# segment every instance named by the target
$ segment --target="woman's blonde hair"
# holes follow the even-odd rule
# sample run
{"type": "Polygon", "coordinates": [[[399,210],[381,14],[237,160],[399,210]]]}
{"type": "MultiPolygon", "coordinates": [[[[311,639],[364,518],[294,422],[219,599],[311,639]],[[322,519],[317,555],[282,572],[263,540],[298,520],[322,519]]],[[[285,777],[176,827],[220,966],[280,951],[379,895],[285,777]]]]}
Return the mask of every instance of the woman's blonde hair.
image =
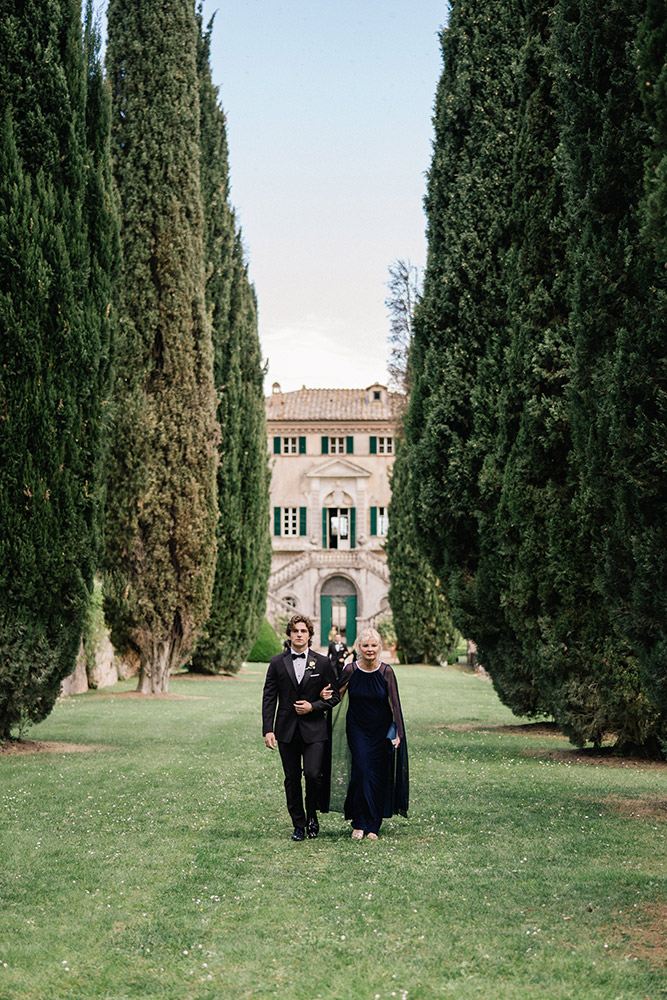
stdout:
{"type": "Polygon", "coordinates": [[[369,638],[374,640],[380,645],[380,649],[382,649],[382,638],[377,630],[371,627],[363,629],[357,638],[357,645],[369,638]]]}

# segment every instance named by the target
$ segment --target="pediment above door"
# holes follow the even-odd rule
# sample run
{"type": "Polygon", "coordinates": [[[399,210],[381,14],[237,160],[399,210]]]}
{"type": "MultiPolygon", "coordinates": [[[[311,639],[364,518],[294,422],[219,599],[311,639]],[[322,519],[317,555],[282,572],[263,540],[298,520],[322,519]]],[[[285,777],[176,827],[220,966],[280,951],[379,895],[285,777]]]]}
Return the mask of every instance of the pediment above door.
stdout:
{"type": "Polygon", "coordinates": [[[331,478],[335,479],[348,478],[369,478],[372,473],[343,457],[334,457],[313,468],[306,474],[306,478],[331,478]]]}

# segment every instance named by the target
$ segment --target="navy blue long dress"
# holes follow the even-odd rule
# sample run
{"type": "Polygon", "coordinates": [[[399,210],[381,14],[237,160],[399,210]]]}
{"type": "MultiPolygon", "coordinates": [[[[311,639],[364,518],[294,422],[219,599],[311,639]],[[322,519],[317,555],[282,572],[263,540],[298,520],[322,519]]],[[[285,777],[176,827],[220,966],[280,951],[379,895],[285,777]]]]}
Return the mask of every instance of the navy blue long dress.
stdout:
{"type": "Polygon", "coordinates": [[[348,706],[346,720],[346,732],[351,758],[350,780],[344,805],[345,818],[352,820],[353,828],[375,833],[379,831],[383,817],[388,817],[397,812],[407,816],[408,785],[407,746],[395,675],[390,666],[384,663],[372,671],[366,671],[353,664],[346,666],[340,684],[347,683],[348,706]],[[397,752],[390,753],[387,733],[392,722],[396,723],[397,735],[402,738],[397,752]]]}

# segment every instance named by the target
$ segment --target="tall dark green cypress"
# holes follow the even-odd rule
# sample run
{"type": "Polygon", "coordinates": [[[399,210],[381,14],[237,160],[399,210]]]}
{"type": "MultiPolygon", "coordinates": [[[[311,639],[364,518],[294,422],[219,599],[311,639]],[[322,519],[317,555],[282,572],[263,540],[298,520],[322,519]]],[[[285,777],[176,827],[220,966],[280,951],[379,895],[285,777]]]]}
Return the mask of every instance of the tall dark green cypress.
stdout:
{"type": "Polygon", "coordinates": [[[221,430],[217,479],[218,494],[217,561],[210,616],[191,662],[194,670],[211,673],[237,671],[254,643],[263,620],[271,555],[269,528],[269,478],[262,368],[254,290],[249,282],[240,234],[235,233],[235,218],[229,203],[229,175],[225,118],[210,72],[210,42],[213,20],[204,32],[200,9],[198,61],[201,117],[201,170],[207,270],[206,303],[211,314],[214,355],[214,373],[218,402],[217,415],[221,430]]]}
{"type": "Polygon", "coordinates": [[[640,27],[637,47],[639,70],[639,87],[649,128],[645,165],[645,200],[643,208],[647,233],[653,244],[656,255],[664,263],[667,259],[667,23],[664,0],[646,0],[644,17],[640,27]]]}
{"type": "Polygon", "coordinates": [[[610,413],[610,444],[615,479],[614,516],[608,531],[604,565],[604,591],[632,645],[633,657],[638,656],[641,688],[660,715],[651,726],[653,715],[649,708],[640,722],[625,732],[627,740],[657,753],[667,745],[667,470],[667,359],[665,335],[667,328],[667,164],[667,27],[664,3],[650,2],[636,6],[640,19],[638,43],[628,47],[628,87],[632,84],[631,65],[638,62],[640,105],[627,99],[633,113],[631,121],[623,123],[623,139],[636,148],[627,196],[633,201],[622,218],[623,258],[628,277],[611,366],[610,413]]]}
{"type": "Polygon", "coordinates": [[[568,377],[567,409],[572,438],[567,503],[551,537],[554,590],[542,616],[543,646],[538,684],[557,721],[575,743],[599,742],[606,731],[616,732],[621,746],[646,745],[655,729],[656,717],[642,688],[636,651],[628,632],[623,606],[632,571],[630,528],[618,515],[628,471],[621,456],[619,410],[628,416],[626,390],[617,382],[619,347],[635,338],[645,319],[638,209],[641,190],[645,134],[636,79],[634,50],[642,3],[596,3],[561,0],[557,24],[558,85],[560,97],[560,154],[563,172],[567,230],[568,332],[571,354],[568,377]],[[609,600],[608,572],[616,578],[616,601],[609,600]]]}
{"type": "Polygon", "coordinates": [[[443,70],[436,97],[434,150],[427,192],[428,250],[423,298],[415,317],[412,361],[414,382],[406,424],[419,535],[436,574],[447,581],[454,622],[463,633],[491,652],[503,641],[504,623],[499,598],[502,570],[494,547],[495,517],[502,479],[495,456],[498,398],[507,339],[506,257],[510,246],[512,163],[516,126],[515,68],[522,27],[520,3],[469,2],[453,2],[448,25],[442,34],[443,70]]]}
{"type": "Polygon", "coordinates": [[[445,66],[436,104],[436,139],[428,193],[429,249],[423,304],[417,315],[413,356],[415,387],[407,419],[418,521],[430,561],[449,575],[455,621],[478,645],[500,695],[517,713],[551,713],[574,743],[599,742],[606,731],[616,733],[619,747],[657,754],[665,739],[664,709],[667,701],[665,609],[665,428],[667,404],[665,353],[664,103],[666,34],[663,3],[562,0],[550,6],[524,4],[514,37],[523,47],[518,78],[520,101],[512,180],[514,192],[509,223],[488,189],[480,213],[482,262],[472,252],[470,207],[460,192],[474,190],[473,177],[505,177],[488,166],[492,141],[475,142],[477,109],[489,114],[498,105],[478,99],[475,70],[489,65],[494,83],[508,92],[502,67],[483,51],[483,5],[453,4],[449,32],[443,35],[445,66]]]}
{"type": "Polygon", "coordinates": [[[140,692],[166,691],[170,672],[188,661],[208,616],[215,568],[217,426],[210,323],[206,311],[199,140],[199,104],[197,64],[198,29],[192,0],[143,0],[109,0],[107,66],[113,94],[112,137],[115,176],[121,204],[123,266],[121,311],[115,398],[115,421],[107,520],[106,609],[116,647],[134,647],[141,659],[140,692]]]}
{"type": "Polygon", "coordinates": [[[642,206],[644,226],[644,254],[661,266],[649,266],[647,285],[649,290],[646,302],[650,316],[637,351],[620,360],[638,365],[635,387],[640,388],[635,440],[637,446],[626,465],[628,472],[641,469],[641,473],[633,475],[636,499],[627,518],[636,525],[634,546],[635,571],[629,608],[633,626],[632,632],[640,652],[640,668],[644,687],[664,718],[667,713],[667,561],[664,556],[667,551],[667,367],[664,332],[667,327],[667,297],[665,283],[667,260],[667,25],[663,0],[648,0],[638,42],[639,84],[649,129],[645,173],[645,199],[642,206]]]}
{"type": "Polygon", "coordinates": [[[528,715],[550,711],[535,678],[544,655],[541,626],[545,610],[554,604],[554,582],[567,533],[568,476],[571,444],[565,394],[570,358],[565,297],[565,242],[562,183],[556,164],[559,137],[554,79],[553,30],[555,3],[545,8],[541,0],[526,3],[525,38],[518,69],[519,112],[513,169],[512,244],[507,262],[509,343],[500,398],[497,449],[503,488],[498,508],[497,552],[504,566],[502,604],[510,638],[503,655],[493,657],[486,664],[502,700],[519,715],[528,715]]]}
{"type": "Polygon", "coordinates": [[[117,232],[110,190],[107,95],[102,86],[95,39],[89,22],[84,44],[78,0],[16,3],[0,2],[0,87],[4,112],[0,127],[0,256],[4,283],[0,296],[0,470],[0,736],[8,736],[14,727],[43,719],[53,707],[62,680],[74,667],[100,547],[103,498],[104,415],[108,406],[112,284],[117,232]]]}
{"type": "Polygon", "coordinates": [[[410,470],[406,445],[396,438],[398,446],[391,477],[391,499],[389,507],[389,524],[385,548],[391,581],[388,596],[399,649],[406,662],[437,663],[449,657],[456,644],[456,631],[452,623],[448,600],[439,579],[435,575],[419,547],[413,515],[409,482],[410,470]]]}
{"type": "MultiPolygon", "coordinates": [[[[227,575],[224,565],[218,569],[224,583],[225,597],[220,590],[217,608],[224,611],[226,621],[220,633],[226,635],[224,664],[226,670],[235,670],[249,653],[258,635],[264,619],[272,552],[269,517],[269,497],[270,475],[268,462],[265,405],[263,390],[264,371],[258,334],[257,304],[254,288],[250,283],[244,257],[241,232],[236,237],[234,261],[235,276],[232,292],[232,328],[239,328],[240,364],[240,391],[238,407],[238,470],[241,482],[237,500],[239,532],[232,549],[240,555],[229,554],[228,561],[240,558],[240,575],[227,575]]],[[[229,482],[225,488],[229,497],[229,482]]]]}
{"type": "Polygon", "coordinates": [[[111,90],[109,82],[105,80],[100,55],[101,39],[92,0],[86,0],[84,27],[84,54],[87,76],[86,131],[89,162],[86,171],[86,193],[85,208],[90,256],[90,267],[88,276],[89,296],[85,306],[85,323],[99,356],[99,397],[88,401],[98,409],[98,416],[91,415],[85,422],[89,428],[89,462],[96,470],[95,478],[99,491],[94,532],[96,561],[95,569],[101,572],[104,547],[104,530],[111,418],[118,283],[120,264],[119,210],[113,178],[110,134],[111,112],[111,90]]]}

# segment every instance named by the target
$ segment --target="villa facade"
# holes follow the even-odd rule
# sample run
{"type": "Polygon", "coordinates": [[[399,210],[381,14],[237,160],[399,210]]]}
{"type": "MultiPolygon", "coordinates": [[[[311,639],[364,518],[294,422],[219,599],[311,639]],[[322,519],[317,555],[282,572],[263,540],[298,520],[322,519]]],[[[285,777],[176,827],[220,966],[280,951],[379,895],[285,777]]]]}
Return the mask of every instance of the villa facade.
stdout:
{"type": "Polygon", "coordinates": [[[375,622],[379,615],[389,610],[387,595],[390,581],[383,546],[387,530],[390,493],[389,478],[394,456],[395,433],[404,406],[403,394],[390,392],[379,383],[364,389],[306,389],[284,393],[276,382],[266,400],[269,451],[272,463],[271,493],[273,554],[266,613],[270,620],[297,610],[311,617],[316,627],[315,644],[325,646],[332,623],[339,627],[351,648],[360,629],[375,622]]]}

